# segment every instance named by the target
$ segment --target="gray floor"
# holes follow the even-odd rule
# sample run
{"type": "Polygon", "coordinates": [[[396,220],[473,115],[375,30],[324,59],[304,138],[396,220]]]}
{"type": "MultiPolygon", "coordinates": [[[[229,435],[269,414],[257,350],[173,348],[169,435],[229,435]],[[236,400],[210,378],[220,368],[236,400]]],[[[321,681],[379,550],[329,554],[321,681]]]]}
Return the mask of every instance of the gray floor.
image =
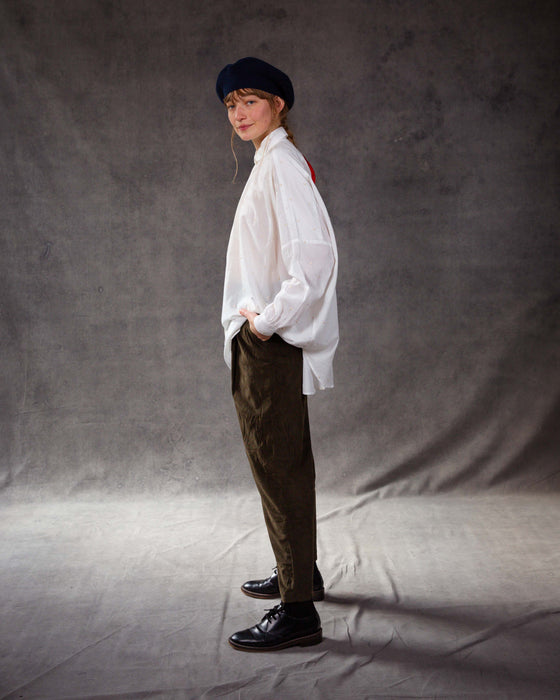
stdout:
{"type": "Polygon", "coordinates": [[[266,575],[273,565],[256,500],[252,494],[158,501],[51,502],[3,504],[0,549],[0,698],[240,698],[285,699],[434,697],[551,698],[560,697],[560,548],[560,510],[557,496],[444,497],[377,500],[327,497],[319,499],[319,562],[327,582],[327,599],[319,605],[325,639],[319,646],[262,654],[246,654],[230,649],[227,635],[258,620],[267,604],[243,596],[237,587],[247,577],[266,575]]]}

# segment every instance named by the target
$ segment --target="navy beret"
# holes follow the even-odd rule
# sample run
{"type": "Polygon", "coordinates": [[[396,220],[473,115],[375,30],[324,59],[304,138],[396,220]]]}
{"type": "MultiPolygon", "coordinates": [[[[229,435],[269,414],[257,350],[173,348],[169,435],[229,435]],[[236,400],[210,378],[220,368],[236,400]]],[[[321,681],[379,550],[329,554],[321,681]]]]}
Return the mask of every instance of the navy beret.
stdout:
{"type": "Polygon", "coordinates": [[[222,102],[229,93],[239,89],[258,89],[280,97],[284,100],[290,110],[294,102],[294,93],[292,83],[287,75],[273,66],[259,59],[251,57],[239,59],[236,63],[226,65],[220,73],[217,80],[216,89],[219,98],[222,102]]]}

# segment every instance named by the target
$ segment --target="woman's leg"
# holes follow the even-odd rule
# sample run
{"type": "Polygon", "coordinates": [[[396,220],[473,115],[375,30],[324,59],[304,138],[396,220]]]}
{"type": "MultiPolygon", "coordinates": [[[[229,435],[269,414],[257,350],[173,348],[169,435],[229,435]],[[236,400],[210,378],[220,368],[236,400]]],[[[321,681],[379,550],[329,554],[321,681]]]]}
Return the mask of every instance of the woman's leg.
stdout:
{"type": "Polygon", "coordinates": [[[275,334],[267,341],[261,341],[251,331],[247,322],[233,341],[232,391],[247,455],[261,498],[265,521],[278,568],[280,593],[283,602],[311,601],[312,597],[313,568],[316,556],[315,470],[310,437],[307,398],[302,393],[302,350],[288,344],[275,334]]]}

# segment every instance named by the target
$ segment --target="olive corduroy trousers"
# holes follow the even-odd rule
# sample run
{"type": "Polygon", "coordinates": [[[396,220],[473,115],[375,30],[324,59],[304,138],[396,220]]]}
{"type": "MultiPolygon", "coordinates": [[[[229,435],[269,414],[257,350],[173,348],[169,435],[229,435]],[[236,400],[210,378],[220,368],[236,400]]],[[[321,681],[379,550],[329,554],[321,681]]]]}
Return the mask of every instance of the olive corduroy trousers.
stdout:
{"type": "Polygon", "coordinates": [[[286,343],[277,333],[265,342],[254,336],[247,321],[232,341],[232,392],[247,456],[261,499],[265,522],[277,565],[282,602],[312,601],[313,569],[316,558],[316,516],[315,469],[310,437],[307,398],[302,392],[303,359],[301,349],[286,343]]]}

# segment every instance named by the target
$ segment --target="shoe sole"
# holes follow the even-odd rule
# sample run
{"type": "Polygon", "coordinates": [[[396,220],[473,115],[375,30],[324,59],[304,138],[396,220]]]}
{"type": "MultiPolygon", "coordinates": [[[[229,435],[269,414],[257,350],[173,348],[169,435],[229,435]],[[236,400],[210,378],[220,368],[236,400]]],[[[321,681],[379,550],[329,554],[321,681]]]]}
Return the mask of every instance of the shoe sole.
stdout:
{"type": "MultiPolygon", "coordinates": [[[[241,586],[241,590],[246,596],[258,599],[279,599],[281,594],[266,594],[249,592],[241,586]]],[[[324,600],[324,589],[314,589],[312,595],[312,600],[315,602],[319,602],[324,600]]]]}
{"type": "Polygon", "coordinates": [[[295,646],[310,646],[318,644],[322,642],[322,629],[320,628],[319,630],[311,635],[290,640],[273,646],[261,647],[244,646],[231,641],[231,639],[228,639],[229,644],[235,649],[237,650],[256,653],[263,652],[276,651],[295,646]]]}

